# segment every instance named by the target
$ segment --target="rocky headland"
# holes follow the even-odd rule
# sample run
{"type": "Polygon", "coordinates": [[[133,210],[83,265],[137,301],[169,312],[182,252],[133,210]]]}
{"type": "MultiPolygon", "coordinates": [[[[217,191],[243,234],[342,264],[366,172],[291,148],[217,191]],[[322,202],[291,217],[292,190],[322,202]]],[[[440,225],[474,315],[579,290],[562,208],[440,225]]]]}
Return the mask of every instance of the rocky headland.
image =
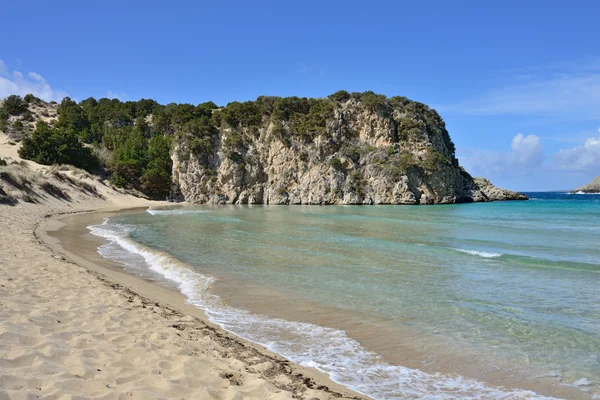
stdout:
{"type": "Polygon", "coordinates": [[[116,99],[88,99],[77,103],[66,97],[61,103],[47,103],[30,95],[24,97],[10,96],[0,105],[0,129],[6,133],[22,157],[43,164],[72,164],[102,177],[115,186],[135,191],[156,199],[172,198],[191,203],[224,204],[439,204],[527,199],[526,195],[494,187],[489,180],[472,177],[459,163],[452,140],[440,115],[424,104],[401,97],[388,97],[371,92],[355,93],[340,91],[325,98],[314,99],[261,96],[254,101],[229,103],[225,108],[212,103],[161,105],[152,100],[143,99],[137,102],[122,102],[116,99]]]}
{"type": "Polygon", "coordinates": [[[593,181],[574,190],[570,193],[578,193],[595,194],[600,193],[600,176],[597,176],[593,181]]]}

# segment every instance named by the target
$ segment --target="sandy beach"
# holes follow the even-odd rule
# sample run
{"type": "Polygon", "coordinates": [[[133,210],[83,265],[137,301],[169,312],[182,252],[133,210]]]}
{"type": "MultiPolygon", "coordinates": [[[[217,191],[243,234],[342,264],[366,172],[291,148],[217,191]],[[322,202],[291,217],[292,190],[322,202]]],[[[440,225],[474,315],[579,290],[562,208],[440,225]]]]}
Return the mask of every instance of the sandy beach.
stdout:
{"type": "MultiPolygon", "coordinates": [[[[89,194],[51,176],[50,181],[69,196],[59,198],[41,192],[37,186],[33,186],[34,203],[20,201],[13,205],[0,205],[0,399],[151,398],[240,399],[277,399],[298,398],[305,399],[356,398],[360,396],[333,382],[317,371],[300,367],[256,345],[247,342],[208,322],[200,309],[185,304],[182,294],[122,272],[121,267],[99,257],[94,246],[67,249],[48,233],[64,226],[64,220],[74,213],[88,213],[90,220],[99,221],[108,213],[121,209],[159,204],[119,192],[101,183],[87,179],[97,190],[89,194]],[[101,210],[105,213],[89,213],[101,210]]],[[[44,176],[47,168],[28,162],[28,173],[44,176]]],[[[83,233],[66,228],[62,235],[66,244],[79,242],[68,237],[83,233]]],[[[3,146],[3,156],[18,160],[11,147],[3,146]]]]}
{"type": "MultiPolygon", "coordinates": [[[[59,253],[64,251],[60,243],[45,233],[65,225],[56,216],[60,212],[74,212],[78,209],[52,210],[46,206],[0,207],[3,230],[0,237],[0,382],[0,398],[154,398],[259,399],[308,398],[358,398],[354,394],[330,381],[323,374],[300,367],[257,346],[244,341],[207,322],[201,310],[185,304],[183,297],[176,292],[121,272],[119,267],[106,261],[96,264],[70,252],[68,258],[59,253]]],[[[80,249],[86,258],[94,258],[95,248],[80,249]]],[[[106,208],[110,204],[96,203],[88,208],[106,208]]],[[[96,220],[107,214],[89,214],[91,220],[96,220]]]]}

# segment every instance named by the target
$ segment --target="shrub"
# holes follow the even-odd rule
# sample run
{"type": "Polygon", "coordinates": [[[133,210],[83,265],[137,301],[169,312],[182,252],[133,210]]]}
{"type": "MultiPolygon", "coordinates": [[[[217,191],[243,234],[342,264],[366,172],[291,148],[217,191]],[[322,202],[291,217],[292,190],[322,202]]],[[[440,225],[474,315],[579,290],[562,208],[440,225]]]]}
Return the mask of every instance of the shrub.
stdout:
{"type": "Polygon", "coordinates": [[[388,100],[390,105],[395,108],[403,108],[412,102],[412,101],[407,98],[403,96],[393,96],[388,100]]]}
{"type": "Polygon", "coordinates": [[[292,143],[291,137],[286,129],[280,119],[275,119],[274,118],[273,123],[274,126],[272,131],[274,136],[278,138],[286,147],[291,147],[292,143]]]}
{"type": "Polygon", "coordinates": [[[124,177],[120,175],[116,172],[113,172],[110,177],[109,180],[111,184],[117,187],[121,188],[126,186],[128,182],[126,181],[124,177]]]}
{"type": "Polygon", "coordinates": [[[343,154],[354,162],[358,162],[360,160],[361,154],[361,148],[357,145],[353,145],[355,146],[348,147],[343,150],[343,154]]]}
{"type": "Polygon", "coordinates": [[[396,181],[400,179],[407,172],[408,168],[415,164],[415,161],[412,153],[402,151],[400,154],[394,154],[390,156],[387,162],[384,166],[386,172],[392,179],[396,181]]]}
{"type": "Polygon", "coordinates": [[[397,118],[398,138],[401,140],[406,141],[412,138],[416,138],[426,127],[426,125],[424,122],[411,118],[397,118]]]}
{"type": "Polygon", "coordinates": [[[34,122],[35,120],[35,119],[32,113],[28,110],[25,110],[21,115],[22,120],[25,121],[30,122],[34,122]]]}
{"type": "Polygon", "coordinates": [[[243,102],[245,103],[235,102],[230,103],[218,112],[218,120],[220,123],[224,122],[229,126],[235,128],[239,127],[240,125],[248,127],[254,127],[259,125],[262,120],[262,112],[255,102],[250,102],[243,102]]]}
{"type": "Polygon", "coordinates": [[[214,146],[213,141],[209,138],[196,138],[191,141],[189,145],[192,152],[197,155],[206,154],[212,154],[214,151],[214,146]]]}
{"type": "Polygon", "coordinates": [[[12,127],[12,128],[18,132],[22,132],[24,127],[24,126],[21,120],[17,120],[13,122],[12,127]]]}
{"type": "Polygon", "coordinates": [[[139,186],[139,179],[148,163],[148,144],[142,133],[138,130],[130,130],[119,138],[116,144],[115,149],[110,167],[113,173],[112,179],[116,182],[118,182],[118,186],[124,186],[123,181],[133,187],[139,186]],[[116,176],[119,176],[123,179],[117,179],[116,176]]]}
{"type": "Polygon", "coordinates": [[[83,108],[73,101],[68,97],[65,97],[62,101],[58,108],[58,114],[59,114],[57,126],[63,128],[72,130],[77,134],[83,136],[85,131],[88,130],[90,125],[83,108]]]}
{"type": "Polygon", "coordinates": [[[226,137],[223,142],[224,146],[230,149],[236,149],[242,147],[245,143],[244,138],[241,133],[235,130],[232,130],[226,137]]]}
{"type": "Polygon", "coordinates": [[[305,97],[301,98],[294,96],[290,97],[282,98],[277,98],[273,106],[274,108],[271,114],[271,118],[276,118],[282,120],[289,120],[293,114],[297,113],[306,114],[310,111],[311,104],[309,100],[305,97]]]}
{"type": "Polygon", "coordinates": [[[83,146],[79,141],[76,134],[72,131],[61,128],[51,128],[39,121],[35,130],[30,137],[25,138],[21,147],[18,152],[22,158],[32,160],[41,164],[49,165],[54,164],[70,164],[89,171],[96,170],[99,166],[99,161],[93,153],[91,149],[83,146]]]}
{"type": "Polygon", "coordinates": [[[310,109],[307,114],[296,113],[291,117],[290,122],[291,131],[297,136],[306,141],[312,140],[315,136],[325,134],[327,121],[333,114],[334,107],[330,99],[309,99],[310,109]]]}
{"type": "Polygon", "coordinates": [[[38,104],[42,102],[42,100],[32,94],[26,94],[23,99],[26,103],[31,104],[38,104]]]}
{"type": "Polygon", "coordinates": [[[362,197],[364,193],[363,189],[363,185],[367,183],[365,181],[361,172],[354,170],[356,171],[352,171],[348,177],[349,187],[350,190],[355,192],[357,195],[362,197]]]}
{"type": "Polygon", "coordinates": [[[228,158],[235,163],[242,163],[243,161],[243,157],[240,153],[233,151],[229,153],[228,158]]]}
{"type": "Polygon", "coordinates": [[[3,106],[4,110],[10,115],[17,116],[24,112],[28,109],[27,104],[20,96],[12,95],[7,97],[4,101],[3,106]]]}
{"type": "Polygon", "coordinates": [[[351,97],[350,93],[344,90],[341,90],[328,96],[329,99],[339,102],[344,102],[348,101],[351,97]]]}
{"type": "Polygon", "coordinates": [[[339,158],[335,157],[330,160],[329,165],[336,170],[342,170],[343,166],[343,164],[339,158]]]}
{"type": "Polygon", "coordinates": [[[451,163],[443,154],[432,148],[428,148],[428,149],[424,156],[421,164],[424,170],[430,172],[439,170],[443,165],[451,163]]]}
{"type": "Polygon", "coordinates": [[[181,129],[181,133],[201,138],[216,136],[218,132],[215,128],[210,118],[206,116],[201,116],[201,117],[193,119],[184,124],[181,129]]]}
{"type": "Polygon", "coordinates": [[[156,198],[161,198],[169,195],[170,191],[171,177],[172,161],[170,157],[170,146],[171,148],[170,137],[159,135],[151,138],[148,143],[148,162],[140,179],[142,190],[149,195],[156,198]]]}
{"type": "Polygon", "coordinates": [[[386,96],[382,95],[378,95],[371,91],[367,91],[362,93],[361,98],[362,103],[364,107],[373,112],[378,112],[376,113],[384,114],[388,112],[388,105],[386,96]]]}

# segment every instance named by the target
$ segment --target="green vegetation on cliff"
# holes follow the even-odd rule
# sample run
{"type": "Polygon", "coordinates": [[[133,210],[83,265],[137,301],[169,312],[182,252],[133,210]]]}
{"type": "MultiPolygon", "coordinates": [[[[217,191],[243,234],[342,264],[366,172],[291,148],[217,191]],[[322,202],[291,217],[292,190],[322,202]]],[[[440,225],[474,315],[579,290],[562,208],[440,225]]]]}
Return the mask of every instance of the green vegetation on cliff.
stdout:
{"type": "MultiPolygon", "coordinates": [[[[220,109],[215,103],[161,105],[150,99],[123,102],[117,99],[86,99],[78,103],[67,97],[58,105],[56,121],[48,124],[38,122],[34,130],[31,121],[35,120],[28,107],[32,105],[40,106],[43,102],[34,96],[8,96],[0,108],[0,130],[21,130],[25,135],[20,153],[22,157],[44,164],[67,163],[89,170],[102,170],[116,186],[138,189],[152,197],[163,198],[171,192],[172,154],[176,148],[180,159],[188,159],[192,153],[199,163],[210,169],[223,160],[219,154],[242,167],[246,164],[250,146],[268,131],[270,135],[265,140],[278,140],[288,148],[295,146],[299,148],[319,141],[330,148],[329,154],[339,154],[355,163],[362,157],[377,150],[374,146],[357,146],[345,148],[344,139],[351,137],[354,128],[346,123],[345,104],[353,102],[359,106],[352,108],[383,120],[391,128],[380,156],[372,157],[375,163],[385,163],[393,176],[398,178],[414,165],[426,171],[433,171],[446,164],[458,165],[454,155],[454,148],[440,116],[426,105],[401,97],[388,97],[371,92],[351,93],[341,90],[325,98],[312,98],[261,96],[254,101],[233,102],[220,109]],[[442,150],[428,149],[421,161],[393,146],[405,146],[420,140],[421,135],[434,136],[441,133],[444,142],[442,150]]],[[[357,171],[350,181],[352,190],[362,194],[363,179],[357,171]]],[[[342,160],[338,156],[325,160],[334,170],[346,173],[342,160]]],[[[301,159],[307,160],[307,153],[303,152],[301,159]]]]}

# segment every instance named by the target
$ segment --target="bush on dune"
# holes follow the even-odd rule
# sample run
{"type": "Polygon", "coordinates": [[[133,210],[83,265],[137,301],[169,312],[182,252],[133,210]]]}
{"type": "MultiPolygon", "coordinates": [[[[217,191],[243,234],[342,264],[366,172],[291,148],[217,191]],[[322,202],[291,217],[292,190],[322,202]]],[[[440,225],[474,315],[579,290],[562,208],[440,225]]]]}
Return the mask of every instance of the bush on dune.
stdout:
{"type": "Polygon", "coordinates": [[[52,128],[42,122],[38,122],[35,130],[30,137],[25,138],[21,147],[18,152],[20,157],[45,165],[60,164],[70,164],[88,171],[93,171],[99,167],[99,161],[90,148],[83,146],[74,131],[63,128],[52,128]]]}
{"type": "Polygon", "coordinates": [[[9,115],[16,116],[20,115],[28,109],[27,103],[19,96],[15,95],[11,95],[6,98],[3,103],[3,108],[7,113],[9,115]]]}

